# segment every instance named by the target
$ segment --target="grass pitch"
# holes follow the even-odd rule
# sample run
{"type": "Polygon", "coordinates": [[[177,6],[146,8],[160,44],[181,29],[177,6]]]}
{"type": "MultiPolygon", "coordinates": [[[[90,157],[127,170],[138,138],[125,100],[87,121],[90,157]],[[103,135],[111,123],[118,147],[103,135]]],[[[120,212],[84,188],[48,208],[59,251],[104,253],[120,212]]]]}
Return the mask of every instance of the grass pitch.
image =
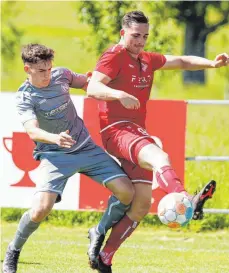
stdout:
{"type": "MultiPolygon", "coordinates": [[[[178,273],[229,273],[229,267],[228,258],[229,252],[229,231],[227,230],[217,232],[199,233],[190,232],[186,230],[173,231],[166,228],[157,230],[152,228],[144,228],[140,226],[133,236],[126,241],[116,255],[113,261],[113,273],[178,273]]],[[[87,227],[75,227],[73,228],[59,227],[43,224],[32,236],[25,246],[21,254],[18,270],[19,273],[91,273],[96,271],[90,270],[86,253],[88,244],[87,231],[87,227]]],[[[1,260],[3,259],[7,245],[12,238],[16,229],[16,223],[3,223],[2,228],[2,249],[1,260]]]]}

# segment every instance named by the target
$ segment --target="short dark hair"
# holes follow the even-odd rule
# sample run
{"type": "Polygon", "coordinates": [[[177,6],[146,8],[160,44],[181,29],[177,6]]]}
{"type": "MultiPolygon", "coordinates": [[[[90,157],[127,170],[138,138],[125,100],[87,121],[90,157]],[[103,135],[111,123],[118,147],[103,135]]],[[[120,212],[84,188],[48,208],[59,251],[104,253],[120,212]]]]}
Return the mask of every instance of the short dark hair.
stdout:
{"type": "Polygon", "coordinates": [[[54,58],[54,50],[43,45],[39,44],[31,44],[33,43],[23,46],[21,54],[21,57],[23,61],[23,63],[29,63],[34,64],[39,62],[40,61],[52,61],[54,58]]]}
{"type": "Polygon", "coordinates": [[[142,11],[133,11],[131,12],[130,12],[124,15],[123,19],[122,20],[122,27],[130,27],[132,23],[147,23],[145,24],[149,23],[149,21],[147,17],[146,17],[142,11]]]}

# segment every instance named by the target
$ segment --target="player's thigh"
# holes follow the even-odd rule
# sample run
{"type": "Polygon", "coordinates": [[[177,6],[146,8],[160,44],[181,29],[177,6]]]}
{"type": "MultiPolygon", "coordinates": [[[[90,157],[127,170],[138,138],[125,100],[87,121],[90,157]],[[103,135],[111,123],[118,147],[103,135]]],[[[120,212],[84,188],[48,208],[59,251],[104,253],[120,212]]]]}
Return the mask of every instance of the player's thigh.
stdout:
{"type": "Polygon", "coordinates": [[[81,161],[84,162],[80,171],[80,173],[84,174],[88,176],[97,182],[107,187],[108,183],[112,181],[114,179],[116,184],[118,180],[121,185],[123,181],[127,182],[128,181],[128,177],[127,176],[118,163],[101,148],[99,146],[95,145],[94,146],[94,147],[88,151],[86,152],[81,153],[81,161]],[[118,179],[123,177],[127,178],[125,180],[121,179],[122,180],[118,179]]]}
{"type": "Polygon", "coordinates": [[[98,146],[96,146],[87,153],[81,154],[82,160],[86,160],[87,164],[85,166],[80,172],[86,175],[91,178],[95,181],[111,190],[114,195],[122,202],[125,204],[129,204],[133,199],[134,191],[133,186],[130,180],[118,163],[102,149],[98,146]]]}
{"type": "Polygon", "coordinates": [[[76,170],[74,159],[70,154],[52,154],[50,155],[43,155],[41,159],[41,163],[39,167],[39,176],[36,193],[53,193],[53,196],[57,195],[56,202],[60,202],[62,194],[66,185],[68,178],[74,174],[76,170]]]}
{"type": "Polygon", "coordinates": [[[145,129],[136,124],[128,122],[121,126],[116,129],[112,128],[106,131],[102,132],[102,138],[104,146],[108,152],[118,158],[121,158],[129,161],[135,164],[138,164],[138,154],[143,143],[145,145],[155,143],[155,140],[147,133],[145,129]],[[108,131],[111,130],[111,132],[108,131]]]}
{"type": "Polygon", "coordinates": [[[151,184],[152,186],[153,176],[153,171],[150,171],[140,167],[139,165],[133,163],[128,160],[127,160],[120,158],[119,160],[124,171],[128,176],[132,182],[134,185],[134,183],[138,183],[140,182],[144,184],[151,184]]]}

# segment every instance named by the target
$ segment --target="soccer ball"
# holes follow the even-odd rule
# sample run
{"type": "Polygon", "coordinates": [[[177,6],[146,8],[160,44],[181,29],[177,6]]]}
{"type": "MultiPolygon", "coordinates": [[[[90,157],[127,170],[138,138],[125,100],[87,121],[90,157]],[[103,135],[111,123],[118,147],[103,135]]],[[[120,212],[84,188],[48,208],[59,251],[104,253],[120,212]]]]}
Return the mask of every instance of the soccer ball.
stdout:
{"type": "Polygon", "coordinates": [[[158,205],[158,216],[161,222],[171,228],[176,228],[184,226],[192,219],[193,213],[194,212],[192,204],[190,200],[183,194],[174,192],[175,193],[170,193],[163,197],[160,201],[158,205]]]}

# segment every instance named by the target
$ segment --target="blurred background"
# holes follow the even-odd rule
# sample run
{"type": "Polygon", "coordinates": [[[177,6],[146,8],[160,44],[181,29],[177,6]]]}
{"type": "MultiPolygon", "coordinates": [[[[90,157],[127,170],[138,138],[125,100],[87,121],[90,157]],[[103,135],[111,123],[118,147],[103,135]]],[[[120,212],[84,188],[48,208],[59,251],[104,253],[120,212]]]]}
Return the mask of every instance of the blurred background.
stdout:
{"type": "MultiPolygon", "coordinates": [[[[148,2],[122,1],[88,1],[82,2],[64,1],[3,1],[2,6],[2,90],[16,90],[25,77],[20,56],[21,45],[28,43],[42,43],[56,50],[55,65],[68,67],[75,71],[83,73],[94,68],[98,56],[110,45],[119,41],[119,32],[121,28],[121,19],[126,12],[137,9],[142,10],[150,19],[151,28],[146,50],[157,51],[166,54],[181,55],[195,55],[214,59],[217,54],[229,51],[229,30],[228,19],[229,5],[228,1],[152,1],[148,2]]],[[[229,67],[225,69],[182,73],[178,72],[171,72],[157,73],[156,84],[151,94],[155,97],[165,97],[169,96],[173,98],[207,98],[222,99],[229,96],[229,67]]]]}
{"type": "MultiPolygon", "coordinates": [[[[15,92],[26,77],[20,55],[21,46],[28,43],[41,43],[55,50],[54,66],[63,66],[81,74],[93,70],[100,55],[107,47],[119,41],[119,33],[121,26],[121,19],[126,12],[133,10],[142,10],[150,20],[150,33],[146,50],[175,55],[195,55],[213,59],[220,53],[229,53],[229,1],[100,1],[2,1],[1,9],[1,92],[15,92]]],[[[118,257],[121,263],[114,266],[118,273],[171,272],[228,273],[228,232],[224,231],[208,235],[164,231],[151,232],[153,225],[156,229],[160,224],[157,217],[146,216],[141,225],[150,226],[150,229],[138,229],[135,236],[122,248],[118,257]]],[[[49,225],[62,226],[61,228],[52,228],[52,234],[44,228],[29,242],[23,257],[27,261],[20,264],[21,273],[56,272],[69,272],[88,273],[87,258],[85,254],[88,243],[86,237],[87,229],[79,227],[80,224],[93,225],[100,219],[101,214],[94,212],[67,212],[53,211],[47,220],[49,225]],[[48,247],[50,255],[40,256],[42,252],[47,254],[48,247]],[[66,228],[73,225],[74,229],[66,228]],[[55,254],[58,259],[52,259],[55,254]]],[[[192,72],[171,71],[157,72],[151,94],[152,99],[171,99],[186,100],[191,99],[206,100],[229,100],[229,67],[192,72]]],[[[186,156],[192,157],[197,155],[212,156],[229,156],[229,105],[188,105],[186,136],[186,156]]],[[[206,203],[208,208],[229,209],[229,161],[185,161],[185,182],[188,191],[193,192],[212,178],[218,182],[215,198],[206,203]]],[[[198,231],[223,229],[229,227],[229,215],[208,215],[204,220],[197,223],[193,221],[187,229],[198,231]]],[[[24,210],[14,209],[2,209],[2,219],[8,221],[2,225],[4,229],[3,250],[12,238],[16,228],[16,223],[9,224],[8,222],[19,220],[24,210]]],[[[71,90],[72,94],[86,96],[82,90],[71,90]]]]}

